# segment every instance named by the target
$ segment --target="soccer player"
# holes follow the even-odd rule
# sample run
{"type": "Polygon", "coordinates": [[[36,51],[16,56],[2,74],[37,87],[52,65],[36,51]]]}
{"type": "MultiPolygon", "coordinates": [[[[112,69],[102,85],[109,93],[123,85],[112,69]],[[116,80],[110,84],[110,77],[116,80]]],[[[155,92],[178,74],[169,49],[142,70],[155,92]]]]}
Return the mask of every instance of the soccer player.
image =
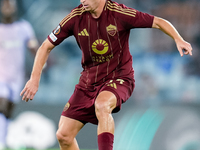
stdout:
{"type": "Polygon", "coordinates": [[[33,99],[38,89],[43,66],[47,60],[49,55],[53,48],[61,43],[65,39],[70,36],[74,36],[82,52],[82,64],[83,70],[79,82],[76,86],[73,94],[65,106],[61,116],[57,133],[57,138],[59,142],[61,150],[78,150],[79,148],[75,138],[77,134],[85,124],[89,122],[97,125],[98,143],[99,150],[113,150],[114,132],[114,121],[112,115],[112,113],[119,111],[122,103],[126,102],[133,92],[134,86],[134,71],[132,67],[132,56],[130,55],[128,42],[130,30],[134,28],[155,28],[159,29],[173,38],[177,46],[179,52],[181,56],[190,54],[192,56],[192,46],[182,38],[172,24],[161,18],[144,13],[109,0],[81,0],[82,4],[74,9],[64,18],[43,43],[37,52],[31,76],[21,93],[22,99],[27,102],[33,99]]]}
{"type": "Polygon", "coordinates": [[[25,58],[25,51],[27,47],[35,54],[39,46],[32,28],[30,24],[26,21],[17,19],[16,12],[17,14],[17,3],[13,0],[2,0],[0,10],[1,8],[0,33],[0,89],[0,149],[5,148],[6,144],[6,135],[8,120],[11,116],[14,104],[20,100],[19,94],[21,90],[24,83],[25,74],[24,70],[25,68],[24,64],[25,58]]]}

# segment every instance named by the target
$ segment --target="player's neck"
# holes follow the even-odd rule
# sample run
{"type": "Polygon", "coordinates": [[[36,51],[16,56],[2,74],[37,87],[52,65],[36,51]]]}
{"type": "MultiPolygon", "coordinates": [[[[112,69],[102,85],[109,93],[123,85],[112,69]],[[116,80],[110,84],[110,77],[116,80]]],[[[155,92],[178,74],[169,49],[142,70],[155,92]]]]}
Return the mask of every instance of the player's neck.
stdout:
{"type": "Polygon", "coordinates": [[[2,18],[1,21],[2,23],[7,24],[12,24],[14,22],[14,18],[12,17],[8,17],[10,18],[2,18]]]}
{"type": "Polygon", "coordinates": [[[100,4],[98,6],[95,10],[91,11],[90,12],[93,18],[99,18],[104,9],[105,4],[107,0],[101,0],[100,4]]]}

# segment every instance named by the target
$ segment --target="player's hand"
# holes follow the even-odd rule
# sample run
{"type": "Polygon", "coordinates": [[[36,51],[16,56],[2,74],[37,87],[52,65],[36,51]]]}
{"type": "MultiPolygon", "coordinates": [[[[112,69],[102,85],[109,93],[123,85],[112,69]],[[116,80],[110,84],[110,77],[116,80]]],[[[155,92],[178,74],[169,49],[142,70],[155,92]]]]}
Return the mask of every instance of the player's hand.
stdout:
{"type": "Polygon", "coordinates": [[[26,84],[23,90],[21,91],[20,96],[23,96],[22,99],[23,100],[27,102],[30,100],[34,100],[33,99],[35,95],[38,90],[39,84],[39,82],[35,81],[32,79],[30,79],[26,84]]]}
{"type": "Polygon", "coordinates": [[[188,55],[188,54],[192,56],[192,48],[191,44],[183,40],[178,40],[180,41],[176,41],[177,47],[179,52],[182,58],[183,55],[188,55]]]}

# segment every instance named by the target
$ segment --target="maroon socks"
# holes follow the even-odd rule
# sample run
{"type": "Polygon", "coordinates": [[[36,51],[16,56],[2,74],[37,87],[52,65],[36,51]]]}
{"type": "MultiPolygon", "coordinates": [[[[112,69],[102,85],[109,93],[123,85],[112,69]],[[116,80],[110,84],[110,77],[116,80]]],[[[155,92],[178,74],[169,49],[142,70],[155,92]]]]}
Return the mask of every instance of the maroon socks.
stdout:
{"type": "Polygon", "coordinates": [[[99,150],[113,150],[114,135],[108,132],[105,132],[98,135],[98,146],[99,150]]]}

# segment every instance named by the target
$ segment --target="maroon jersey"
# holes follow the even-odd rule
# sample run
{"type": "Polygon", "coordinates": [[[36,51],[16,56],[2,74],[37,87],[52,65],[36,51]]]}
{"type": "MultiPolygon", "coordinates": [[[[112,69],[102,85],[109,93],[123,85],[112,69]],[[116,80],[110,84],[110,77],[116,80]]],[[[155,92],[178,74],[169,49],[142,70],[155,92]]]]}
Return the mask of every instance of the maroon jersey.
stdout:
{"type": "Polygon", "coordinates": [[[133,79],[132,57],[129,51],[129,39],[130,29],[137,28],[152,28],[153,19],[154,17],[146,13],[143,13],[131,8],[127,7],[123,4],[119,4],[110,0],[107,0],[103,11],[100,17],[96,19],[91,16],[90,12],[85,10],[82,4],[77,7],[70,12],[60,23],[58,27],[48,36],[48,38],[52,44],[56,45],[60,44],[63,40],[72,35],[74,35],[79,46],[82,51],[82,64],[83,70],[81,74],[79,85],[86,88],[97,85],[103,82],[108,79],[116,78],[125,77],[133,79]]]}

